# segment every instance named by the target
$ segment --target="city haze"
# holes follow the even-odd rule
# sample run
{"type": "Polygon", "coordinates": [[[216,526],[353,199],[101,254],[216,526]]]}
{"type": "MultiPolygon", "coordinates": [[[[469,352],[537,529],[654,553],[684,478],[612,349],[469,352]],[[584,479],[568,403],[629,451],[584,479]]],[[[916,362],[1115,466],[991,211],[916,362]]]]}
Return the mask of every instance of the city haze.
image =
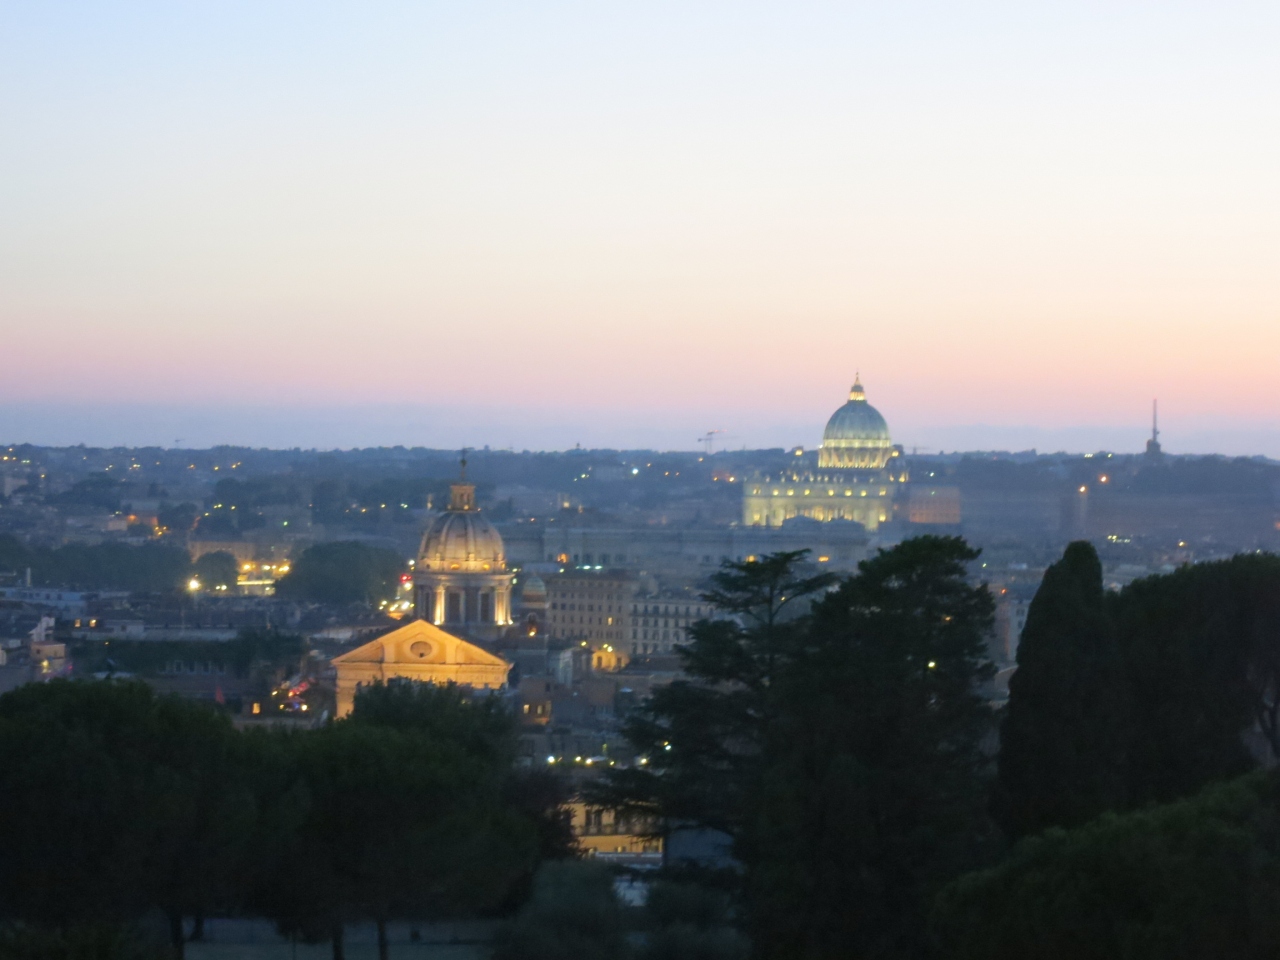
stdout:
{"type": "MultiPolygon", "coordinates": [[[[231,401],[207,406],[110,403],[23,402],[0,405],[0,434],[7,442],[114,447],[137,446],[203,448],[225,445],[280,449],[345,449],[400,446],[445,449],[488,446],[515,450],[620,449],[684,450],[705,449],[698,442],[714,429],[713,449],[817,447],[826,418],[845,392],[838,384],[828,405],[785,417],[768,409],[672,409],[660,407],[614,409],[605,418],[593,404],[536,407],[403,403],[342,406],[247,404],[231,401]]],[[[1093,452],[1100,450],[1139,453],[1150,436],[1150,408],[1136,407],[1129,423],[1049,427],[1029,423],[952,425],[902,417],[888,404],[878,402],[907,453],[974,450],[1093,452]]],[[[1246,425],[1200,414],[1169,417],[1161,403],[1161,438],[1166,449],[1173,454],[1215,454],[1280,458],[1280,427],[1266,424],[1246,425]]]]}

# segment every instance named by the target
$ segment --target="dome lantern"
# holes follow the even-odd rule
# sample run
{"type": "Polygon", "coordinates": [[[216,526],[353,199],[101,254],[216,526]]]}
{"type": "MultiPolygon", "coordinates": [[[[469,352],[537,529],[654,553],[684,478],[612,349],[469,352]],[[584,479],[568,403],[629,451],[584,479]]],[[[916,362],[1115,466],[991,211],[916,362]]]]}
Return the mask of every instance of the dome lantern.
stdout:
{"type": "Polygon", "coordinates": [[[450,486],[451,496],[449,510],[453,512],[475,510],[475,486],[467,481],[466,472],[467,461],[465,449],[463,450],[460,461],[460,476],[458,481],[450,486]]]}

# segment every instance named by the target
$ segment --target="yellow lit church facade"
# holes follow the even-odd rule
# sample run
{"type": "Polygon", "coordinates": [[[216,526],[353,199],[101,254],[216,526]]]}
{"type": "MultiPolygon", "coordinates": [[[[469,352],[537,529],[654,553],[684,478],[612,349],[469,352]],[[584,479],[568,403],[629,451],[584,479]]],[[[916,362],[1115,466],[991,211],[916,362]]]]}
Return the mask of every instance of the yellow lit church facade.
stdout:
{"type": "Polygon", "coordinates": [[[501,689],[506,685],[512,665],[478,646],[451,634],[423,620],[414,620],[408,624],[331,660],[336,673],[336,715],[341,718],[351,712],[356,694],[361,686],[398,679],[411,680],[436,684],[453,684],[474,689],[501,689]]]}
{"type": "Polygon", "coordinates": [[[868,403],[862,383],[856,377],[847,402],[834,413],[828,421],[818,453],[817,469],[799,469],[752,477],[744,484],[743,523],[750,526],[780,526],[787,520],[800,516],[820,521],[854,520],[870,531],[893,518],[895,496],[909,478],[901,448],[893,444],[884,417],[868,403]]]}
{"type": "Polygon", "coordinates": [[[399,679],[491,690],[504,688],[512,665],[452,630],[479,641],[496,640],[512,623],[511,608],[512,572],[508,569],[504,543],[498,531],[483,517],[475,502],[475,486],[466,480],[464,458],[459,482],[452,485],[449,508],[434,518],[424,532],[413,578],[416,620],[331,660],[336,673],[337,716],[349,714],[360,686],[399,679]]]}

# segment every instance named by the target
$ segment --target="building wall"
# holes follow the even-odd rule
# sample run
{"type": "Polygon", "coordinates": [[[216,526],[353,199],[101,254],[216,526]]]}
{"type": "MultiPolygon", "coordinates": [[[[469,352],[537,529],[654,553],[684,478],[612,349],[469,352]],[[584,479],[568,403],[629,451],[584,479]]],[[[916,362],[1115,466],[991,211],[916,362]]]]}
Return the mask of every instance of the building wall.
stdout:
{"type": "Polygon", "coordinates": [[[705,601],[685,596],[656,596],[639,598],[632,602],[630,610],[629,651],[632,656],[671,653],[674,646],[687,642],[689,627],[699,620],[713,618],[715,609],[705,601]]]}
{"type": "Polygon", "coordinates": [[[938,524],[951,525],[960,524],[962,519],[960,489],[952,486],[918,486],[913,484],[909,488],[909,494],[907,500],[907,522],[918,524],[938,524]]]}
{"type": "Polygon", "coordinates": [[[816,559],[824,557],[833,568],[852,569],[867,556],[868,539],[864,531],[850,524],[810,524],[808,529],[759,525],[703,527],[651,526],[571,527],[562,523],[516,523],[502,529],[509,557],[515,564],[558,563],[568,567],[591,566],[638,571],[657,571],[696,578],[716,570],[724,560],[740,560],[773,552],[810,549],[816,559]]]}
{"type": "Polygon", "coordinates": [[[647,826],[607,809],[589,806],[581,801],[574,801],[569,804],[571,828],[580,848],[589,856],[604,854],[624,854],[661,853],[662,846],[660,838],[643,836],[643,831],[647,826]]]}
{"type": "Polygon", "coordinates": [[[997,537],[1051,537],[1057,534],[1062,522],[1062,496],[1060,491],[1008,491],[967,487],[962,490],[963,504],[963,523],[965,535],[979,541],[997,537]]]}
{"type": "Polygon", "coordinates": [[[993,641],[991,655],[996,662],[1005,664],[1015,662],[1022,631],[1025,627],[1030,603],[1029,598],[1005,595],[997,597],[993,641]]]}
{"type": "Polygon", "coordinates": [[[550,639],[577,643],[591,650],[591,669],[604,670],[619,669],[627,663],[626,640],[629,635],[631,602],[640,586],[638,580],[631,575],[601,572],[576,571],[547,578],[547,601],[546,628],[550,639]]]}
{"type": "Polygon", "coordinates": [[[1228,494],[1138,494],[1100,489],[1095,485],[1084,495],[1077,495],[1076,500],[1088,502],[1080,517],[1080,535],[1098,541],[1114,536],[1160,537],[1171,543],[1179,540],[1224,543],[1274,550],[1280,543],[1280,514],[1276,501],[1228,494]]]}

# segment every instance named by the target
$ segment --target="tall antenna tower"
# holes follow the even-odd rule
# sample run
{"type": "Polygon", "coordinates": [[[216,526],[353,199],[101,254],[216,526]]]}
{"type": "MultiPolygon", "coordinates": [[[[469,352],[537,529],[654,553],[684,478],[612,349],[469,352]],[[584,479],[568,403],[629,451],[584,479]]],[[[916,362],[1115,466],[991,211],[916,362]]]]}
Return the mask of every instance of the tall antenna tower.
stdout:
{"type": "Polygon", "coordinates": [[[1146,443],[1146,455],[1151,459],[1156,459],[1162,456],[1162,451],[1161,446],[1158,440],[1159,433],[1158,426],[1158,401],[1153,398],[1152,417],[1152,432],[1150,440],[1146,443]]]}

